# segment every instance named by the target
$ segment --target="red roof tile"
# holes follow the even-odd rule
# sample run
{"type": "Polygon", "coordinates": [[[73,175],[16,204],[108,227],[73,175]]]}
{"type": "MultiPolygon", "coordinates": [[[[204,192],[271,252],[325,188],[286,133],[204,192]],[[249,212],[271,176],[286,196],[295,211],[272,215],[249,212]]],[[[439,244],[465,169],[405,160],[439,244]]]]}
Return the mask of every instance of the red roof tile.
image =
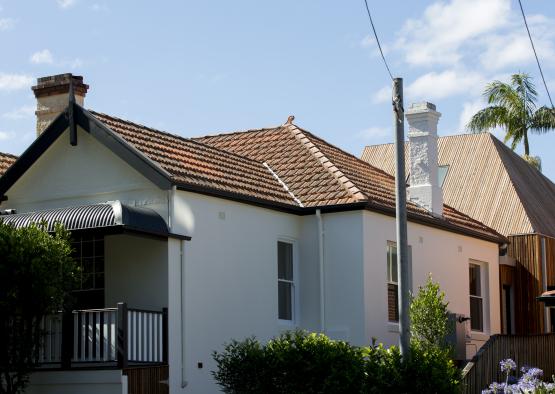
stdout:
{"type": "Polygon", "coordinates": [[[7,153],[4,153],[0,152],[0,176],[2,176],[12,164],[16,161],[17,158],[18,157],[7,153]]]}
{"type": "MultiPolygon", "coordinates": [[[[189,139],[167,133],[101,113],[89,111],[98,119],[168,173],[176,184],[191,190],[251,200],[283,208],[320,207],[360,203],[372,209],[392,214],[395,207],[395,182],[392,176],[292,124],[277,127],[222,134],[189,139]]],[[[468,233],[498,241],[504,240],[498,233],[477,221],[448,206],[444,206],[444,216],[440,218],[432,215],[424,209],[408,202],[408,214],[410,219],[459,232],[468,233]]],[[[16,160],[15,156],[0,153],[0,176],[16,160]]]]}
{"type": "Polygon", "coordinates": [[[169,173],[177,184],[187,185],[263,200],[268,202],[298,206],[293,198],[261,162],[220,150],[193,140],[166,133],[127,121],[104,114],[90,111],[94,116],[169,173]]]}

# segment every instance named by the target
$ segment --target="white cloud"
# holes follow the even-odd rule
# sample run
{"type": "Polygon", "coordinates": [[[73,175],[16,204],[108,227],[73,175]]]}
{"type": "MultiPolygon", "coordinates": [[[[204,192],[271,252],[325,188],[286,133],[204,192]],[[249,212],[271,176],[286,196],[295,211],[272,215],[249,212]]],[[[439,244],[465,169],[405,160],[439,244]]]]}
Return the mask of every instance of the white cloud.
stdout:
{"type": "Polygon", "coordinates": [[[391,102],[392,98],[392,86],[384,86],[384,87],[377,91],[374,95],[372,101],[375,103],[380,103],[391,102]]]}
{"type": "Polygon", "coordinates": [[[477,99],[473,101],[464,102],[463,109],[460,115],[459,120],[459,130],[456,131],[460,133],[467,131],[466,127],[473,115],[477,113],[478,111],[482,109],[487,105],[484,101],[485,100],[477,99]]]}
{"type": "Polygon", "coordinates": [[[80,68],[83,66],[83,62],[81,59],[77,58],[75,58],[75,59],[69,62],[69,67],[73,69],[80,68]]]}
{"type": "MultiPolygon", "coordinates": [[[[520,21],[515,23],[511,28],[483,38],[484,50],[480,57],[481,62],[486,68],[496,70],[511,67],[534,64],[535,60],[529,39],[520,21]]],[[[535,46],[542,63],[549,65],[555,61],[555,50],[554,46],[555,32],[552,27],[555,23],[555,21],[548,18],[542,15],[531,15],[528,19],[535,46]]]]}
{"type": "Polygon", "coordinates": [[[106,4],[93,3],[90,8],[94,11],[97,12],[106,12],[110,10],[106,4]]]}
{"type": "Polygon", "coordinates": [[[0,73],[0,91],[10,91],[23,89],[30,88],[33,82],[33,78],[30,76],[22,74],[10,74],[0,73]]]}
{"type": "Polygon", "coordinates": [[[485,33],[490,32],[507,24],[510,12],[510,0],[453,0],[449,2],[438,1],[427,7],[421,19],[409,19],[400,33],[396,46],[405,52],[405,61],[412,65],[425,65],[442,64],[453,65],[458,63],[462,56],[460,49],[463,44],[471,43],[473,39],[485,33]]]}
{"type": "Polygon", "coordinates": [[[33,53],[30,58],[30,61],[35,64],[52,64],[54,60],[53,61],[53,56],[51,52],[47,49],[43,49],[43,50],[33,53]]]}
{"type": "Polygon", "coordinates": [[[376,42],[374,37],[369,35],[366,35],[360,42],[360,46],[364,48],[372,47],[376,45],[376,42]]]}
{"type": "Polygon", "coordinates": [[[12,132],[0,131],[0,141],[4,141],[9,140],[13,138],[14,138],[15,134],[12,132]]]}
{"type": "Polygon", "coordinates": [[[381,139],[385,137],[389,137],[393,135],[391,129],[384,127],[370,127],[363,130],[357,133],[356,132],[356,137],[364,141],[371,141],[377,139],[381,139]]]}
{"type": "Polygon", "coordinates": [[[12,29],[15,25],[15,20],[11,18],[0,18],[0,31],[3,31],[12,29]]]}
{"type": "Polygon", "coordinates": [[[407,87],[405,96],[412,102],[423,100],[429,100],[440,99],[455,95],[464,94],[470,92],[481,92],[485,83],[485,79],[481,74],[474,72],[469,72],[458,70],[448,70],[441,72],[430,72],[423,75],[418,78],[407,87]]]}
{"type": "Polygon", "coordinates": [[[35,112],[35,106],[31,105],[27,105],[20,107],[6,113],[2,114],[2,117],[5,118],[15,120],[27,118],[34,116],[35,112]]]}
{"type": "Polygon", "coordinates": [[[76,2],[76,0],[57,0],[57,3],[60,8],[65,9],[72,7],[76,2]]]}

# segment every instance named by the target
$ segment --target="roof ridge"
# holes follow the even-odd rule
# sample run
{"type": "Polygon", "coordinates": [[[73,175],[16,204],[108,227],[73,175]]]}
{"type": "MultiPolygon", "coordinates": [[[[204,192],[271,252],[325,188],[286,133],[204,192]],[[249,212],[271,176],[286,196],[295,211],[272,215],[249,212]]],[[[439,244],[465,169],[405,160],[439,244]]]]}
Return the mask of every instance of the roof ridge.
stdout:
{"type": "Polygon", "coordinates": [[[136,127],[141,128],[170,137],[175,138],[182,141],[200,145],[210,150],[217,152],[221,152],[227,155],[236,157],[248,162],[260,165],[262,166],[262,162],[258,161],[242,155],[222,149],[213,146],[197,140],[200,138],[205,138],[203,137],[186,137],[175,134],[157,129],[147,126],[131,121],[107,114],[89,110],[93,115],[97,115],[110,118],[136,127]]]}
{"type": "Polygon", "coordinates": [[[305,131],[294,124],[284,125],[284,128],[288,130],[298,141],[326,170],[340,185],[351,197],[358,201],[369,200],[369,197],[356,186],[328,157],[305,135],[305,131]]]}
{"type": "Polygon", "coordinates": [[[240,134],[269,131],[279,129],[283,127],[283,125],[276,125],[278,126],[271,127],[267,127],[251,129],[242,130],[238,130],[227,132],[220,132],[216,134],[211,134],[195,137],[191,137],[194,139],[200,139],[218,137],[230,136],[240,134]]]}
{"type": "Polygon", "coordinates": [[[512,156],[512,158],[525,163],[521,163],[531,167],[532,171],[536,171],[542,181],[547,183],[555,189],[555,184],[546,176],[540,171],[532,166],[500,140],[490,134],[491,138],[490,139],[498,153],[497,157],[501,162],[508,176],[511,185],[518,198],[519,203],[521,204],[530,225],[533,231],[536,231],[536,227],[537,223],[536,219],[531,211],[529,205],[522,202],[525,200],[521,186],[516,184],[513,178],[515,174],[508,167],[508,163],[503,159],[503,155],[512,156]]]}
{"type": "Polygon", "coordinates": [[[5,156],[17,159],[18,157],[19,156],[10,153],[4,152],[0,152],[0,156],[5,156]]]}
{"type": "Polygon", "coordinates": [[[305,134],[309,134],[313,138],[318,140],[332,147],[353,158],[358,162],[374,170],[379,172],[387,177],[391,178],[391,179],[395,180],[395,176],[375,166],[351,153],[346,151],[339,147],[326,141],[310,132],[301,128],[298,129],[302,130],[305,134]]]}

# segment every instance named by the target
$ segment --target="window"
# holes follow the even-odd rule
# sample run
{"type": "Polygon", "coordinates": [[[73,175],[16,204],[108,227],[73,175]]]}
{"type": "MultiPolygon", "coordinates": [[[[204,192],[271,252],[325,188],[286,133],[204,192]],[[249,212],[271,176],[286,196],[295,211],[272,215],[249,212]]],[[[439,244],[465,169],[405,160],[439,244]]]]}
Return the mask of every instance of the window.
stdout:
{"type": "Polygon", "coordinates": [[[78,236],[73,238],[72,242],[73,254],[73,258],[80,267],[80,276],[76,290],[83,290],[104,289],[104,238],[101,236],[78,236]]]}
{"type": "Polygon", "coordinates": [[[293,244],[288,242],[278,241],[278,316],[279,320],[294,321],[295,286],[294,264],[293,257],[293,244]]]}
{"type": "Polygon", "coordinates": [[[449,165],[441,165],[439,166],[438,167],[438,183],[439,187],[443,187],[443,184],[447,175],[449,169],[449,165]]]}
{"type": "Polygon", "coordinates": [[[484,331],[484,308],[483,291],[482,287],[483,283],[482,273],[482,269],[481,265],[471,263],[469,266],[469,283],[470,305],[471,330],[476,331],[484,331]]]}
{"type": "MultiPolygon", "coordinates": [[[[396,243],[388,240],[387,247],[387,278],[388,320],[391,322],[399,322],[398,292],[398,278],[397,255],[396,243]]],[[[408,247],[409,284],[409,289],[412,289],[412,250],[410,244],[408,247]]]]}

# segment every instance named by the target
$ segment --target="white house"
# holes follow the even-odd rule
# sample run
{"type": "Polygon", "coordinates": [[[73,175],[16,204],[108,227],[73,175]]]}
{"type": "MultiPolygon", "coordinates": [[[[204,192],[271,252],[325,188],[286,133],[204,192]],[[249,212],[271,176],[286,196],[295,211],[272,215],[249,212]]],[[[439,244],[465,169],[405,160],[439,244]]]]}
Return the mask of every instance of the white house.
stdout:
{"type": "MultiPolygon", "coordinates": [[[[33,373],[28,393],[103,392],[127,392],[128,376],[136,365],[168,365],[170,393],[217,393],[210,371],[215,368],[211,353],[233,338],[241,339],[254,334],[263,341],[294,327],[325,333],[361,346],[375,338],[389,345],[398,343],[396,296],[394,178],[293,124],[291,118],[282,126],[188,139],[82,108],[87,87],[81,78],[66,74],[40,79],[33,89],[37,99],[37,138],[0,178],[0,209],[11,213],[0,218],[19,227],[36,220],[61,221],[73,232],[76,249],[85,274],[76,297],[80,311],[69,317],[70,340],[63,340],[57,319],[48,323],[51,335],[42,359],[50,369],[33,373]],[[85,370],[80,366],[101,366],[113,369],[85,370]],[[63,361],[70,370],[56,371],[63,361]],[[61,347],[69,351],[64,362],[61,347]]],[[[439,115],[429,104],[414,108],[406,114],[413,134],[419,136],[423,149],[433,154],[420,156],[420,190],[409,192],[419,203],[409,202],[408,211],[413,290],[424,283],[430,272],[445,291],[452,312],[473,318],[466,356],[470,356],[491,334],[500,332],[498,277],[498,249],[507,240],[493,230],[441,202],[441,193],[435,193],[433,149],[435,128],[439,115]]]]}

